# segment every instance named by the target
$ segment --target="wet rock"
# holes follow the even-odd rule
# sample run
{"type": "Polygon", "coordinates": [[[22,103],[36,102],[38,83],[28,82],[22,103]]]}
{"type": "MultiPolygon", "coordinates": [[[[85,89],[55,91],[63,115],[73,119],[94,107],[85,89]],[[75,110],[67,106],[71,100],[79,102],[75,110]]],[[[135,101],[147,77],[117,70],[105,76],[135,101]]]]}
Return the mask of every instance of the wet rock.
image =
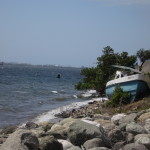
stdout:
{"type": "Polygon", "coordinates": [[[34,129],[38,127],[38,125],[36,123],[32,122],[27,122],[25,126],[27,129],[34,129]]]}
{"type": "Polygon", "coordinates": [[[66,111],[60,113],[55,115],[57,117],[62,118],[66,118],[70,117],[70,112],[64,112],[66,111]]]}

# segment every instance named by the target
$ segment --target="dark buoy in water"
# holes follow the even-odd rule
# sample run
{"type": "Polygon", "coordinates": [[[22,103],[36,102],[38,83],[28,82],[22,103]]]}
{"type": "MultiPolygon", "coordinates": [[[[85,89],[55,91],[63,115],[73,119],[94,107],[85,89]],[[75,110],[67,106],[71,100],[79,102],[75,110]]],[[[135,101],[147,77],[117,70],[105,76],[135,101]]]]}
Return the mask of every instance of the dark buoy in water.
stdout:
{"type": "Polygon", "coordinates": [[[60,78],[61,76],[61,74],[59,74],[58,73],[57,78],[60,78]]]}

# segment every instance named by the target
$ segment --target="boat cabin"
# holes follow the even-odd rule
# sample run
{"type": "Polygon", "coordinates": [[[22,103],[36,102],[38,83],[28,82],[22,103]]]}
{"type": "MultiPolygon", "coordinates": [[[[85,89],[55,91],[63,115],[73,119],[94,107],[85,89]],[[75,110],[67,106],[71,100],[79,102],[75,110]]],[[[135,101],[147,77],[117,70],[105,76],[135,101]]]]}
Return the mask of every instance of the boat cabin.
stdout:
{"type": "Polygon", "coordinates": [[[116,71],[115,79],[121,78],[127,76],[131,74],[128,72],[116,71]]]}

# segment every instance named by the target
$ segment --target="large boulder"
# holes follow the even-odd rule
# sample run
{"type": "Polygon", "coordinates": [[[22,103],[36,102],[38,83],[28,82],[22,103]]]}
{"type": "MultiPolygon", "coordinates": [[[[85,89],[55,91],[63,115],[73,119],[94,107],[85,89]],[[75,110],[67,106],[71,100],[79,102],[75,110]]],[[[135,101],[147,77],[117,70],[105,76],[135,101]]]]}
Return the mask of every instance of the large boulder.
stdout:
{"type": "Polygon", "coordinates": [[[28,130],[26,130],[20,129],[16,131],[9,136],[6,141],[2,144],[1,149],[2,150],[32,150],[30,149],[34,150],[38,150],[39,146],[39,142],[36,136],[33,134],[28,130]]]}
{"type": "Polygon", "coordinates": [[[53,136],[46,136],[39,139],[40,146],[40,150],[63,150],[63,145],[56,140],[53,136]]]}
{"type": "Polygon", "coordinates": [[[126,126],[126,131],[135,135],[140,134],[142,134],[147,133],[146,129],[142,126],[138,124],[137,124],[134,122],[131,123],[126,126]]]}
{"type": "Polygon", "coordinates": [[[144,145],[136,143],[131,143],[126,145],[121,149],[119,150],[148,150],[144,145]]]}
{"type": "Polygon", "coordinates": [[[93,138],[101,138],[104,142],[108,142],[107,138],[106,138],[104,130],[101,126],[99,127],[96,126],[82,121],[77,121],[75,122],[71,125],[70,126],[68,130],[68,137],[72,144],[76,145],[74,146],[79,146],[83,145],[84,142],[93,138]]]}
{"type": "Polygon", "coordinates": [[[134,139],[135,143],[143,144],[144,145],[149,149],[150,149],[150,134],[139,134],[137,135],[136,135],[134,139]]]}

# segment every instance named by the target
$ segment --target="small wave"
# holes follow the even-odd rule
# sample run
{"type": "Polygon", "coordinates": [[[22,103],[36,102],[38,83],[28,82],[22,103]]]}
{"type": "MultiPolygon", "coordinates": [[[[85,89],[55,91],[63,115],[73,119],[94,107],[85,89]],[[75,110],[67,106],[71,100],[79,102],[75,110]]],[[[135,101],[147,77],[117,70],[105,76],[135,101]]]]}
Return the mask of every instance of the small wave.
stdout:
{"type": "MultiPolygon", "coordinates": [[[[58,119],[55,115],[64,111],[70,111],[70,110],[79,108],[86,105],[90,102],[93,102],[93,98],[92,100],[90,100],[82,102],[76,102],[69,105],[63,106],[56,109],[54,109],[46,113],[44,113],[37,117],[33,120],[35,123],[38,123],[50,121],[54,119],[58,119]]],[[[102,98],[100,98],[96,100],[100,101],[102,100],[102,98]]],[[[103,99],[107,99],[105,98],[103,98],[103,99]]]]}
{"type": "Polygon", "coordinates": [[[57,94],[58,94],[58,91],[51,91],[52,93],[57,94]]]}
{"type": "Polygon", "coordinates": [[[73,97],[77,99],[79,97],[77,95],[73,95],[73,97]]]}
{"type": "Polygon", "coordinates": [[[21,91],[12,91],[15,93],[23,94],[27,94],[29,92],[21,91]]]}

